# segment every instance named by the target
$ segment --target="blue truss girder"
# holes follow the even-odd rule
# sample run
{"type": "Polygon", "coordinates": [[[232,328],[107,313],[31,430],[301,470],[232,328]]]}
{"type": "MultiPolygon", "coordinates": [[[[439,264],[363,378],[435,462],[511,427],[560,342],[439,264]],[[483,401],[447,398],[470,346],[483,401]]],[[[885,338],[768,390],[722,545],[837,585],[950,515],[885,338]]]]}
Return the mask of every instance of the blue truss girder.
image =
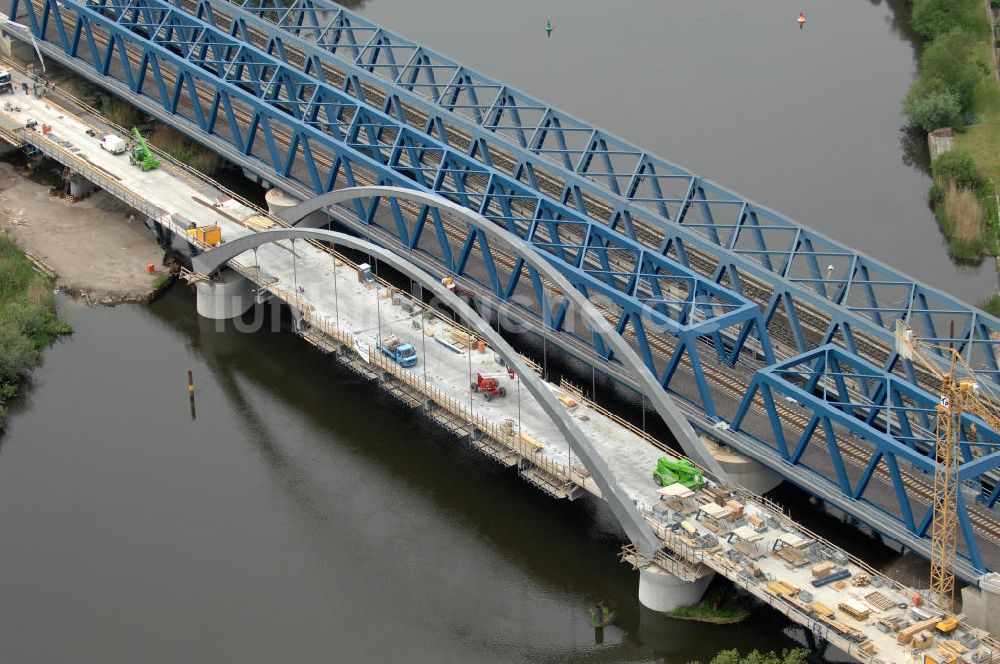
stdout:
{"type": "MultiPolygon", "coordinates": [[[[339,96],[273,58],[217,31],[199,31],[210,26],[162,12],[167,3],[133,2],[117,6],[38,0],[39,13],[26,4],[28,21],[36,36],[47,37],[68,55],[81,59],[101,76],[113,75],[161,106],[164,115],[185,118],[180,127],[192,134],[192,128],[229,142],[244,155],[261,161],[267,169],[320,191],[359,184],[394,184],[433,191],[478,211],[530,241],[582,292],[616,298],[619,332],[633,334],[643,357],[668,389],[677,394],[670,381],[685,356],[693,369],[701,407],[711,416],[715,415],[698,350],[701,340],[714,338],[720,360],[729,361],[718,338],[723,330],[742,341],[758,331],[760,309],[710,281],[706,285],[676,263],[651,252],[634,251],[615,231],[553,206],[515,182],[441,146],[427,136],[387,122],[388,118],[345,94],[339,96]],[[652,311],[668,322],[662,328],[675,338],[665,367],[656,368],[647,333],[652,311]],[[669,281],[698,289],[680,297],[658,282],[669,281]],[[139,50],[142,59],[134,68],[124,57],[126,46],[139,50]],[[195,82],[211,87],[208,103],[196,94],[195,82]],[[76,15],[68,27],[59,18],[59,10],[76,15]],[[726,327],[752,311],[736,331],[726,327]],[[95,37],[97,28],[108,33],[107,42],[95,37]],[[437,155],[431,165],[424,165],[426,155],[437,155]],[[104,7],[116,20],[95,12],[104,7]],[[296,164],[307,172],[293,173],[296,164]]],[[[468,274],[502,298],[513,294],[517,283],[524,283],[537,294],[542,318],[557,330],[565,319],[565,306],[551,302],[538,275],[516,260],[509,279],[477,234],[468,232],[456,242],[441,241],[441,262],[449,272],[462,272],[475,254],[481,256],[486,275],[468,274]]],[[[448,237],[439,213],[422,208],[415,224],[400,212],[398,203],[375,200],[355,208],[359,218],[390,231],[400,244],[415,248],[421,238],[416,225],[435,228],[439,240],[448,237]]],[[[852,322],[832,323],[826,336],[839,336],[846,348],[853,348],[852,322]]],[[[794,297],[785,292],[782,300],[788,304],[784,314],[795,318],[794,297]]],[[[674,246],[679,257],[691,243],[686,240],[674,246]]],[[[774,438],[781,439],[780,425],[771,420],[774,438]]],[[[970,470],[984,466],[981,458],[970,461],[970,470]]],[[[596,349],[607,355],[600,339],[593,339],[596,349]]],[[[817,419],[812,428],[834,426],[817,419]]],[[[911,382],[913,367],[903,366],[911,382]]],[[[739,281],[740,271],[732,271],[732,281],[739,281]]],[[[848,484],[838,471],[838,486],[848,484]]]]}
{"type": "MultiPolygon", "coordinates": [[[[930,503],[922,514],[915,514],[901,465],[933,477],[936,460],[935,410],[939,397],[891,374],[831,343],[758,371],[730,426],[739,431],[754,404],[762,404],[774,429],[780,432],[772,446],[786,462],[813,470],[818,481],[832,485],[852,499],[863,502],[893,518],[915,536],[928,537],[932,513],[930,503]],[[811,412],[809,424],[796,441],[787,440],[776,403],[780,399],[791,399],[811,412]],[[862,472],[852,480],[841,451],[851,435],[866,442],[870,455],[862,472]],[[880,462],[888,474],[894,494],[891,504],[873,502],[866,494],[880,462]],[[805,463],[804,456],[810,446],[825,445],[827,456],[823,459],[834,468],[834,477],[805,463]]],[[[975,488],[988,508],[997,501],[996,480],[986,475],[1000,467],[1000,437],[985,422],[970,414],[964,414],[961,421],[959,481],[975,488]]],[[[960,491],[960,528],[965,544],[965,556],[976,569],[984,569],[976,535],[967,513],[964,493],[960,491]]]]}
{"type": "MultiPolygon", "coordinates": [[[[999,379],[995,344],[1000,321],[944,293],[918,282],[861,253],[841,245],[770,210],[529,96],[388,30],[328,0],[297,0],[286,5],[269,0],[245,0],[236,3],[291,35],[298,35],[337,59],[382,81],[382,88],[407,93],[410,101],[420,99],[425,113],[436,108],[461,122],[472,138],[467,151],[490,161],[493,146],[518,159],[514,174],[542,169],[541,158],[547,171],[558,170],[562,201],[573,201],[580,210],[662,250],[687,242],[713,257],[720,266],[711,276],[736,282],[737,272],[744,272],[786,290],[782,296],[797,297],[829,315],[835,327],[850,325],[891,347],[894,319],[906,317],[919,336],[941,345],[954,341],[994,382],[999,379]],[[587,193],[603,201],[607,216],[586,207],[587,193]],[[651,234],[635,228],[640,222],[656,231],[651,234]],[[948,330],[953,323],[956,331],[954,340],[948,330]]],[[[792,330],[794,341],[806,340],[801,330],[792,330]]],[[[817,345],[797,346],[799,353],[817,345]]],[[[680,261],[688,264],[678,245],[680,261]]],[[[819,343],[833,340],[828,334],[819,343]]]]}
{"type": "MultiPolygon", "coordinates": [[[[249,13],[234,5],[228,5],[224,8],[210,0],[170,0],[174,5],[248,43],[254,43],[305,73],[332,85],[331,77],[339,80],[339,89],[362,102],[371,103],[371,97],[361,86],[382,83],[367,70],[350,65],[345,75],[332,73],[324,67],[323,59],[326,54],[312,43],[298,37],[273,31],[273,26],[258,16],[268,12],[249,13]]],[[[413,126],[413,119],[408,116],[406,104],[412,109],[410,102],[417,102],[421,111],[427,114],[427,119],[418,129],[431,140],[438,140],[449,145],[449,134],[443,127],[446,120],[433,114],[439,110],[417,97],[404,101],[389,94],[383,94],[384,100],[380,107],[385,113],[413,126]]],[[[492,135],[481,132],[484,136],[473,143],[463,152],[486,167],[492,168],[488,140],[492,135]]],[[[738,358],[745,342],[751,336],[746,331],[736,336],[731,349],[725,353],[733,362],[738,358]]],[[[622,224],[609,224],[608,228],[625,236],[630,236],[627,230],[617,229],[622,224]]],[[[770,345],[765,337],[762,342],[765,354],[770,352],[770,345]]],[[[538,184],[529,177],[525,177],[528,182],[536,190],[538,184]]],[[[563,248],[555,243],[548,245],[562,253],[563,248]]],[[[554,200],[559,204],[565,204],[566,200],[554,200]]]]}
{"type": "MultiPolygon", "coordinates": [[[[262,160],[279,175],[297,180],[320,194],[337,186],[354,186],[363,174],[373,183],[421,188],[444,196],[486,216],[533,243],[583,292],[602,293],[613,302],[618,316],[632,324],[642,353],[658,376],[644,329],[651,325],[677,337],[677,347],[686,351],[693,366],[698,365],[696,340],[735,325],[731,335],[741,339],[752,333],[741,328],[763,329],[760,308],[740,296],[564,206],[548,201],[521,183],[489,169],[343,93],[292,68],[280,60],[158,0],[66,2],[39,0],[40,12],[30,3],[21,4],[34,35],[57,44],[70,57],[85,59],[101,76],[118,76],[134,94],[146,94],[168,113],[185,117],[205,133],[228,139],[242,154],[262,160]],[[137,64],[129,60],[126,46],[142,54],[137,64]],[[211,89],[210,100],[200,96],[196,83],[211,89]],[[106,36],[103,41],[94,36],[98,27],[106,36]],[[662,293],[667,285],[680,295],[662,293]],[[607,257],[615,253],[614,270],[607,257]],[[300,164],[306,174],[292,171],[300,164]]],[[[483,245],[487,275],[466,274],[503,297],[496,265],[483,245]]],[[[445,253],[444,269],[461,274],[469,257],[467,251],[445,253]]],[[[706,411],[715,412],[704,376],[696,376],[706,411]]],[[[377,207],[357,205],[360,218],[373,222],[377,207]]],[[[410,242],[405,225],[396,222],[394,232],[401,245],[410,242]]],[[[12,2],[11,17],[18,15],[19,2],[12,2]]],[[[467,246],[476,233],[467,231],[467,246]]]]}

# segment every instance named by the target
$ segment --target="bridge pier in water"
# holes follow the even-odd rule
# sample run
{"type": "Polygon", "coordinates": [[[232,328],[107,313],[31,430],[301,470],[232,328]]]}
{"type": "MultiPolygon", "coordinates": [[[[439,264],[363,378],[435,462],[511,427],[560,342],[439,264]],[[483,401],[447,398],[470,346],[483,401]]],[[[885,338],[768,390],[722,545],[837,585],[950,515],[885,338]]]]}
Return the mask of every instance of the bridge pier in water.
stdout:
{"type": "Polygon", "coordinates": [[[638,598],[641,604],[647,608],[659,612],[665,612],[672,611],[680,607],[694,604],[700,601],[704,594],[715,573],[711,572],[694,581],[686,581],[655,565],[650,565],[639,570],[639,581],[638,598]]]}
{"type": "Polygon", "coordinates": [[[226,269],[221,271],[209,282],[200,282],[196,284],[198,314],[204,317],[215,320],[222,320],[240,317],[254,305],[254,290],[252,282],[231,270],[226,269]]]}

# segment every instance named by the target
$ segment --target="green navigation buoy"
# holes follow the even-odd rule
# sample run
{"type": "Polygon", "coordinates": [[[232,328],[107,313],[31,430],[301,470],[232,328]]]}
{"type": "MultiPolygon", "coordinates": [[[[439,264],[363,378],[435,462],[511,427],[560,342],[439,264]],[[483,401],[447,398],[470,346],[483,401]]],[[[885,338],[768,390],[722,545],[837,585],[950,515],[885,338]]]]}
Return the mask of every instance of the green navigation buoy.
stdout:
{"type": "Polygon", "coordinates": [[[547,20],[545,26],[547,37],[550,37],[553,30],[553,25],[551,21],[552,20],[547,20]]]}

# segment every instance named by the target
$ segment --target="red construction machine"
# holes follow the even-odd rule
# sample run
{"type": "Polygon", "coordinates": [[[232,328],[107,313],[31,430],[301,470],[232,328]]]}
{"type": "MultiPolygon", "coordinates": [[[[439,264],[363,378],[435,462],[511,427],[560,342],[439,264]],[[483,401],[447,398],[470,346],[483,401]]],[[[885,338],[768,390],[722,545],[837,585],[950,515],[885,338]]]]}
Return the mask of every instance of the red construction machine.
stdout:
{"type": "Polygon", "coordinates": [[[490,401],[493,397],[498,396],[502,397],[506,395],[506,391],[504,387],[499,384],[499,377],[477,373],[476,382],[471,384],[471,388],[473,392],[483,392],[486,401],[490,401]]]}

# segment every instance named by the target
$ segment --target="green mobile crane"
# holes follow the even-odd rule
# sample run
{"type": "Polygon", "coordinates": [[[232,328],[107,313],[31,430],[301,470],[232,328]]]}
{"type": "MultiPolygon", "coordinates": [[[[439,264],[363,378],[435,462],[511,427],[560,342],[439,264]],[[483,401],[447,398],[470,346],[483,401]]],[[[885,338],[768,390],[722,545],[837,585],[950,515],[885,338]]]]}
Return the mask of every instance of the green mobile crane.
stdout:
{"type": "Polygon", "coordinates": [[[663,486],[679,483],[691,490],[699,489],[706,484],[701,469],[697,468],[692,461],[686,458],[681,458],[675,462],[665,457],[658,459],[658,466],[653,472],[653,479],[658,485],[663,486]]]}
{"type": "Polygon", "coordinates": [[[139,168],[143,171],[148,171],[157,168],[160,164],[141,135],[137,128],[133,128],[132,133],[137,142],[130,155],[130,164],[139,168]]]}

